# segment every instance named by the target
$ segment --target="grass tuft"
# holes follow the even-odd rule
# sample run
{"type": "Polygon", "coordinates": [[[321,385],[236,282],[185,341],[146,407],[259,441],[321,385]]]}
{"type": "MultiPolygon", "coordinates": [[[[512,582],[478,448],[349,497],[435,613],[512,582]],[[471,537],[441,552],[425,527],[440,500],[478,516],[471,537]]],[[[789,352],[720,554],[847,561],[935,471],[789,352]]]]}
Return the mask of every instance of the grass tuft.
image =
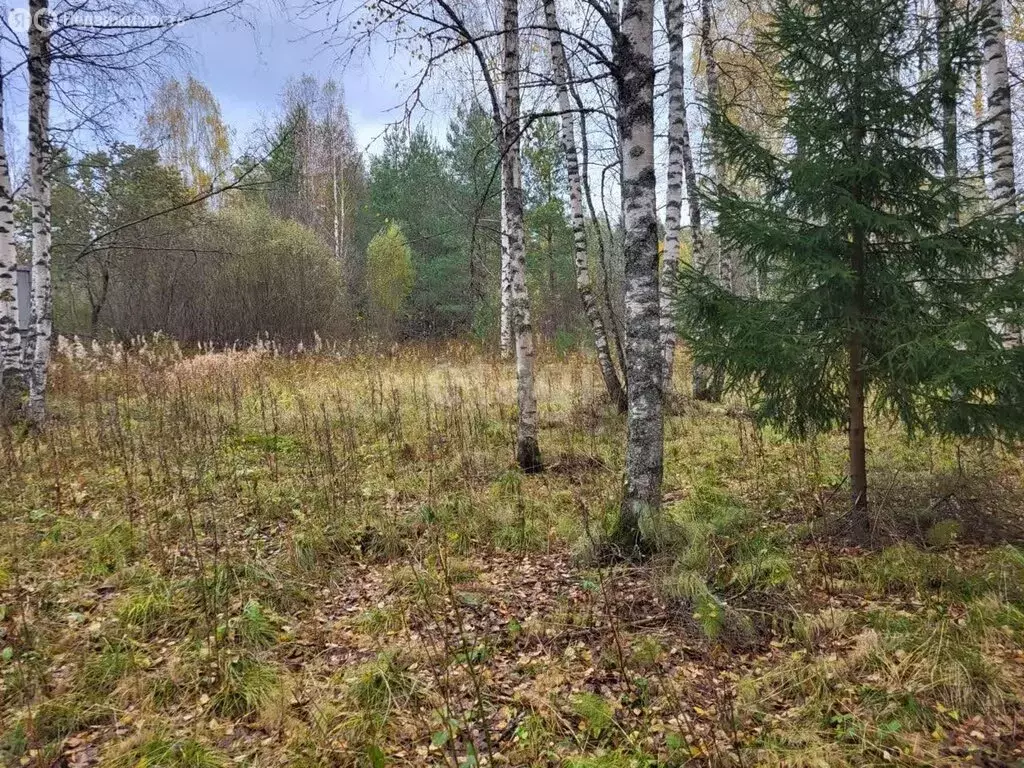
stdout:
{"type": "Polygon", "coordinates": [[[612,705],[603,697],[595,693],[583,692],[573,696],[570,703],[572,711],[580,720],[582,725],[593,737],[598,738],[607,732],[614,724],[614,711],[612,705]]]}
{"type": "Polygon", "coordinates": [[[410,671],[410,662],[397,652],[387,651],[379,654],[375,659],[356,668],[347,680],[347,695],[351,702],[359,709],[365,712],[378,714],[385,718],[394,709],[403,707],[419,692],[419,683],[410,671]]]}
{"type": "Polygon", "coordinates": [[[277,642],[278,632],[276,619],[254,598],[247,601],[238,617],[234,621],[234,630],[236,638],[246,647],[258,649],[268,649],[277,642]]]}
{"type": "Polygon", "coordinates": [[[282,676],[274,666],[249,655],[241,655],[227,660],[222,666],[220,687],[211,700],[211,710],[220,716],[235,719],[248,719],[273,716],[278,708],[285,694],[282,676]]]}
{"type": "Polygon", "coordinates": [[[120,600],[116,609],[117,616],[126,625],[137,628],[145,635],[150,636],[169,629],[175,622],[175,610],[170,589],[162,581],[148,583],[141,591],[129,593],[120,600]]]}
{"type": "Polygon", "coordinates": [[[878,553],[853,561],[847,561],[846,571],[874,595],[920,595],[930,593],[938,593],[961,599],[967,599],[979,589],[976,581],[961,571],[953,561],[942,553],[922,550],[910,544],[903,543],[885,549],[878,553]]]}
{"type": "Polygon", "coordinates": [[[102,649],[98,655],[90,659],[79,676],[81,688],[93,696],[105,696],[111,693],[125,676],[141,668],[142,661],[138,652],[129,642],[124,641],[112,643],[104,640],[102,649]]]}
{"type": "Polygon", "coordinates": [[[133,561],[136,551],[136,545],[132,528],[127,522],[120,522],[95,534],[86,533],[82,544],[86,553],[85,571],[89,577],[104,577],[116,573],[127,566],[133,561]]]}
{"type": "Polygon", "coordinates": [[[193,739],[174,739],[162,737],[153,737],[110,759],[107,764],[112,768],[224,768],[229,763],[222,754],[193,739]]]}

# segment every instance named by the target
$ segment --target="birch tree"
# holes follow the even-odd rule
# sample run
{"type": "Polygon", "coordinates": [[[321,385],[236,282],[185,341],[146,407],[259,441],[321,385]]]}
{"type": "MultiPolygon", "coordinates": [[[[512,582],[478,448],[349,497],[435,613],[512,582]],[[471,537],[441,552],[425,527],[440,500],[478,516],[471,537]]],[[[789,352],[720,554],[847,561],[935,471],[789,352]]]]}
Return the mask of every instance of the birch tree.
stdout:
{"type": "MultiPolygon", "coordinates": [[[[705,69],[706,87],[706,96],[709,108],[709,127],[713,128],[721,105],[721,97],[718,78],[718,63],[714,52],[711,0],[700,0],[701,25],[700,34],[700,46],[705,69]]],[[[732,288],[732,273],[726,255],[722,250],[721,241],[717,238],[713,248],[694,251],[694,266],[728,288],[732,288]]],[[[720,396],[719,374],[698,361],[694,361],[692,372],[693,397],[703,400],[718,400],[720,396]]],[[[715,159],[712,164],[712,178],[714,184],[722,184],[725,180],[725,169],[721,159],[715,159]]]]}
{"type": "Polygon", "coordinates": [[[226,174],[230,157],[230,146],[228,130],[222,119],[219,103],[207,86],[189,74],[184,83],[172,78],[166,81],[159,88],[145,116],[142,138],[145,145],[159,150],[164,161],[181,171],[189,187],[195,192],[205,190],[226,174]]]}
{"type": "Polygon", "coordinates": [[[614,343],[616,357],[624,378],[624,386],[628,388],[628,373],[624,355],[624,344],[620,320],[613,294],[610,260],[610,252],[614,249],[611,227],[604,226],[599,218],[589,177],[591,165],[586,114],[583,101],[573,89],[569,89],[573,91],[574,101],[580,111],[580,140],[579,144],[582,187],[590,221],[595,231],[600,275],[601,297],[609,320],[611,339],[614,343]]]}
{"type": "MultiPolygon", "coordinates": [[[[712,0],[700,0],[701,25],[700,34],[700,44],[705,73],[706,96],[709,118],[709,127],[713,128],[723,104],[719,79],[719,66],[715,50],[712,0]]],[[[733,279],[732,268],[721,247],[721,243],[716,243],[715,253],[707,255],[712,259],[702,265],[706,271],[719,279],[726,288],[733,289],[733,279]]],[[[721,156],[716,154],[712,147],[711,178],[713,185],[725,184],[726,180],[726,169],[721,156]]],[[[713,135],[713,130],[708,132],[713,135]]]]}
{"type": "Polygon", "coordinates": [[[974,118],[972,132],[974,141],[975,171],[980,184],[984,186],[986,182],[985,160],[986,154],[985,107],[985,95],[983,77],[984,64],[979,56],[978,64],[974,71],[974,91],[971,105],[974,118]]]}
{"type": "MultiPolygon", "coordinates": [[[[1006,216],[1017,216],[1018,206],[1015,173],[1014,144],[1011,104],[1011,96],[1002,0],[987,0],[983,7],[980,28],[985,74],[986,125],[988,130],[991,186],[990,191],[995,211],[1006,216]]],[[[1016,347],[1024,341],[1020,324],[1013,322],[1003,325],[1003,342],[1016,347]]],[[[1001,269],[1005,271],[1020,270],[1021,254],[1019,247],[1006,252],[1001,269]]]]}
{"type": "Polygon", "coordinates": [[[660,504],[663,467],[662,358],[660,344],[660,317],[657,222],[654,159],[654,123],[653,0],[625,0],[615,53],[616,81],[619,103],[619,138],[621,144],[625,274],[625,350],[629,380],[624,492],[614,542],[622,555],[635,556],[653,547],[660,504]]]}
{"type": "MultiPolygon", "coordinates": [[[[170,31],[187,21],[205,18],[235,8],[242,0],[224,0],[184,16],[174,13],[156,0],[145,3],[101,0],[96,6],[89,3],[62,3],[51,9],[49,0],[31,0],[28,7],[27,48],[16,36],[11,40],[12,27],[0,31],[0,36],[16,50],[26,50],[25,58],[4,69],[8,75],[27,64],[29,89],[28,100],[29,182],[27,196],[31,210],[31,326],[27,349],[29,393],[26,414],[31,423],[41,424],[47,412],[45,399],[52,329],[51,226],[51,177],[54,154],[53,128],[50,124],[51,101],[56,98],[67,124],[57,127],[66,137],[85,125],[101,136],[112,129],[111,116],[124,106],[130,89],[144,84],[164,55],[179,50],[170,31]],[[93,19],[137,19],[141,13],[165,19],[160,24],[95,23],[93,19]],[[56,26],[51,23],[56,12],[71,20],[56,26]]],[[[211,190],[203,199],[217,193],[211,190]]]]}
{"type": "Polygon", "coordinates": [[[520,150],[520,110],[519,9],[517,0],[503,0],[503,68],[505,113],[502,128],[502,196],[504,211],[503,220],[508,266],[508,282],[516,361],[518,418],[517,428],[516,459],[519,467],[528,472],[541,470],[542,466],[538,437],[538,416],[534,382],[535,357],[533,332],[526,279],[522,181],[520,150]]]}
{"type": "Polygon", "coordinates": [[[1002,0],[986,0],[981,25],[982,50],[985,70],[985,94],[987,109],[986,119],[989,139],[991,194],[996,206],[1001,208],[1015,202],[1016,192],[1010,85],[1007,59],[1006,40],[1003,18],[1002,0]]]}
{"type": "Polygon", "coordinates": [[[514,339],[512,317],[512,275],[511,244],[509,240],[509,224],[508,203],[506,195],[506,187],[503,180],[500,195],[500,224],[501,256],[499,282],[500,297],[499,302],[499,351],[502,359],[509,359],[512,355],[514,344],[514,339]]]}
{"type": "Polygon", "coordinates": [[[50,33],[48,0],[30,0],[30,10],[28,70],[29,82],[29,121],[28,128],[29,150],[29,195],[31,203],[32,238],[31,289],[32,327],[31,341],[32,352],[29,382],[28,416],[33,423],[40,424],[46,416],[45,398],[52,331],[52,288],[51,279],[50,177],[53,153],[50,135],[51,61],[50,33]]]}
{"type": "MultiPolygon", "coordinates": [[[[509,178],[505,175],[512,171],[508,164],[513,162],[507,155],[509,151],[507,144],[508,122],[512,114],[512,103],[516,104],[515,118],[518,123],[518,82],[519,72],[518,49],[518,18],[514,18],[516,34],[513,56],[511,62],[508,36],[509,8],[507,2],[503,1],[502,6],[503,22],[506,26],[502,34],[503,53],[502,64],[503,111],[497,109],[495,117],[498,132],[505,138],[500,142],[502,155],[502,181],[500,193],[500,228],[501,256],[499,280],[499,354],[504,359],[510,358],[515,350],[518,355],[513,295],[515,244],[512,239],[512,229],[514,225],[514,202],[509,199],[509,178]],[[514,60],[514,71],[509,70],[514,60]]],[[[520,199],[519,214],[522,221],[522,203],[520,199]]],[[[486,61],[480,60],[481,67],[486,68],[486,61]]],[[[525,257],[525,242],[522,246],[525,257]]]]}
{"type": "Polygon", "coordinates": [[[19,311],[17,289],[17,255],[14,238],[14,198],[6,150],[6,137],[4,123],[4,78],[0,72],[0,414],[18,405],[22,399],[26,383],[22,363],[22,349],[18,318],[19,311]]]}
{"type": "Polygon", "coordinates": [[[507,285],[510,321],[516,359],[518,416],[515,454],[518,465],[525,471],[539,471],[542,467],[538,436],[538,416],[534,379],[534,342],[525,266],[522,178],[519,150],[521,137],[520,94],[519,8],[516,0],[506,0],[502,5],[502,22],[499,29],[482,34],[471,29],[463,9],[446,0],[433,0],[424,4],[407,0],[380,0],[368,9],[371,18],[361,35],[368,41],[384,27],[392,28],[405,44],[422,46],[421,57],[426,63],[410,99],[411,104],[419,103],[419,89],[439,64],[464,51],[476,61],[491,108],[496,140],[501,152],[500,173],[502,184],[502,223],[503,257],[508,263],[503,269],[502,284],[507,285]],[[496,37],[502,40],[501,71],[503,92],[500,96],[489,55],[482,42],[496,37]]]}
{"type": "Polygon", "coordinates": [[[332,80],[321,83],[312,76],[306,75],[287,84],[283,101],[287,116],[284,127],[293,134],[289,142],[293,166],[290,170],[294,177],[289,180],[294,186],[295,197],[285,209],[288,216],[318,231],[332,247],[338,260],[350,274],[353,270],[346,252],[353,228],[355,208],[351,203],[352,192],[358,185],[360,160],[355,144],[341,86],[332,80]]]}
{"type": "Polygon", "coordinates": [[[552,80],[556,91],[561,123],[561,141],[565,159],[569,191],[571,225],[573,234],[574,264],[577,288],[586,317],[591,327],[601,373],[610,398],[621,413],[626,410],[626,396],[614,364],[604,322],[594,293],[590,274],[579,159],[576,148],[573,112],[568,88],[569,70],[562,41],[554,0],[544,0],[545,23],[547,27],[550,47],[552,80]]]}
{"type": "MultiPolygon", "coordinates": [[[[336,109],[332,106],[328,113],[325,125],[325,139],[329,149],[330,179],[332,211],[333,241],[335,258],[342,264],[344,256],[344,244],[346,240],[346,217],[347,189],[342,179],[340,151],[338,146],[341,133],[335,113],[336,109]]],[[[333,98],[336,94],[338,89],[334,88],[330,91],[333,98]]],[[[348,128],[346,124],[341,128],[348,128]]]]}
{"type": "Polygon", "coordinates": [[[680,248],[680,229],[683,187],[685,181],[688,199],[693,258],[695,263],[703,263],[704,253],[701,218],[686,110],[685,85],[684,0],[665,0],[666,27],[669,47],[668,80],[668,157],[665,226],[665,246],[662,264],[661,287],[661,345],[663,360],[663,385],[667,392],[671,383],[676,342],[673,308],[680,248]]]}

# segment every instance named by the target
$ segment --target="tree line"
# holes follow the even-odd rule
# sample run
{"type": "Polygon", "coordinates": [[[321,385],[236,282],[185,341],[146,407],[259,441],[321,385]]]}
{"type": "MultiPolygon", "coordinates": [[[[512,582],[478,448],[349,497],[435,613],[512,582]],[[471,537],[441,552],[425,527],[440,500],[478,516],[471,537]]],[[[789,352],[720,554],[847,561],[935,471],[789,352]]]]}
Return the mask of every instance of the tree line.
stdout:
{"type": "MultiPolygon", "coordinates": [[[[89,327],[127,334],[166,330],[184,338],[228,338],[257,330],[300,339],[311,332],[402,337],[478,334],[515,362],[517,386],[516,462],[526,472],[543,470],[535,387],[536,334],[588,338],[612,403],[626,415],[625,486],[613,548],[624,557],[644,554],[659,544],[665,406],[680,336],[693,355],[691,392],[699,400],[744,393],[758,419],[798,436],[839,427],[849,432],[851,526],[859,536],[870,533],[865,436],[871,411],[901,420],[910,430],[1014,440],[1024,426],[1024,309],[1013,122],[1014,92],[1003,1],[772,0],[751,4],[642,0],[480,4],[433,0],[374,0],[356,8],[339,51],[382,40],[407,47],[424,66],[408,110],[422,102],[424,85],[453,65],[471,73],[443,146],[422,129],[391,128],[379,153],[364,159],[355,146],[339,88],[306,77],[286,91],[282,119],[268,128],[265,148],[224,167],[224,142],[199,83],[170,83],[156,98],[146,122],[151,148],[114,146],[94,157],[55,162],[47,130],[49,46],[46,32],[29,32],[30,234],[8,235],[7,256],[31,242],[34,285],[28,411],[41,416],[51,324],[51,271],[64,287],[68,328],[88,306],[89,327]],[[50,230],[84,241],[50,263],[50,230]],[[160,216],[121,210],[115,199],[160,209],[160,216]],[[51,185],[68,199],[51,210],[51,185]],[[127,216],[126,225],[89,218],[127,216]]],[[[19,218],[8,180],[3,217],[19,218]]],[[[311,8],[341,11],[335,0],[311,0],[311,8]]]]}
{"type": "MultiPolygon", "coordinates": [[[[182,340],[233,344],[267,334],[286,344],[311,341],[314,333],[337,338],[427,339],[472,336],[484,339],[497,336],[498,271],[500,262],[499,181],[493,173],[498,155],[487,117],[474,99],[457,109],[441,142],[422,129],[390,128],[369,156],[357,149],[339,86],[306,76],[290,84],[281,98],[281,116],[264,129],[258,148],[231,160],[229,130],[210,91],[193,78],[163,82],[143,120],[141,145],[114,141],[102,149],[76,155],[67,150],[57,151],[51,176],[55,328],[60,334],[125,340],[161,331],[182,340]],[[229,187],[207,201],[192,202],[219,184],[229,187]],[[235,300],[221,300],[228,290],[235,300]]],[[[525,137],[525,210],[532,283],[537,284],[541,331],[568,346],[579,339],[567,220],[561,195],[563,175],[553,118],[537,123],[525,137]]],[[[31,204],[22,196],[13,204],[15,248],[24,264],[31,241],[31,204]]]]}

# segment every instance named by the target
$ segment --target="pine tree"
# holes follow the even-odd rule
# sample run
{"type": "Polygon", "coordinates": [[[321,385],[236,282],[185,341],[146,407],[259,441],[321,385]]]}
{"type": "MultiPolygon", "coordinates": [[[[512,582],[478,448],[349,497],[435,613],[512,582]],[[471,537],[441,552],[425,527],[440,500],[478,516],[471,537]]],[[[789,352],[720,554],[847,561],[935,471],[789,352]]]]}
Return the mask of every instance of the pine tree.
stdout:
{"type": "Polygon", "coordinates": [[[464,262],[459,272],[466,274],[465,295],[468,327],[475,334],[482,337],[493,326],[499,312],[494,303],[499,297],[501,248],[500,239],[500,154],[495,138],[493,119],[482,104],[474,98],[458,107],[448,126],[445,166],[452,180],[450,206],[459,213],[461,224],[456,247],[464,262]]]}
{"type": "Polygon", "coordinates": [[[1024,304],[1021,275],[1002,258],[1022,235],[1015,214],[970,197],[973,187],[944,172],[941,143],[943,82],[969,75],[978,19],[962,9],[944,21],[944,62],[940,72],[922,72],[915,64],[933,42],[923,36],[934,24],[908,24],[914,5],[906,0],[777,0],[774,21],[761,42],[779,62],[779,89],[790,95],[768,140],[744,130],[723,114],[711,122],[716,150],[744,183],[738,190],[718,185],[707,197],[717,216],[724,248],[742,257],[747,267],[772,278],[767,291],[758,298],[735,296],[692,270],[684,274],[679,306],[682,329],[693,345],[697,363],[725,371],[727,388],[748,394],[760,418],[800,437],[812,431],[843,427],[848,430],[854,530],[863,536],[869,532],[865,437],[867,408],[900,418],[908,430],[986,436],[1024,433],[1024,350],[1003,347],[998,329],[1019,320],[1024,304]]]}

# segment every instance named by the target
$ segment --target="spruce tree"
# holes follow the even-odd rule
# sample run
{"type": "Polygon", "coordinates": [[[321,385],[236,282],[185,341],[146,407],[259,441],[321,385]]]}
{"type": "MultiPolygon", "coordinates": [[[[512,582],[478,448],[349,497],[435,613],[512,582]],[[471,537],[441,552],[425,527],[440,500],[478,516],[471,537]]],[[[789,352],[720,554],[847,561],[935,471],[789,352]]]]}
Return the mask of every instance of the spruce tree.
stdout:
{"type": "Polygon", "coordinates": [[[759,418],[799,437],[818,430],[847,428],[854,527],[861,535],[869,531],[865,444],[866,410],[898,417],[910,431],[1013,438],[1024,432],[1024,349],[1003,344],[1002,330],[1021,325],[1024,282],[1006,255],[1018,247],[1021,234],[1015,206],[995,208],[984,201],[982,189],[943,167],[941,108],[951,77],[962,83],[971,66],[978,23],[973,11],[957,10],[944,23],[942,67],[920,67],[920,61],[935,61],[934,20],[914,19],[914,4],[905,0],[779,0],[760,44],[778,65],[778,86],[789,98],[774,122],[775,136],[753,135],[719,112],[709,121],[715,149],[740,181],[732,187],[719,184],[706,192],[707,204],[717,213],[721,243],[761,276],[767,287],[759,298],[735,296],[693,270],[684,271],[678,306],[681,329],[694,351],[695,362],[724,372],[727,388],[748,396],[759,418]]]}

